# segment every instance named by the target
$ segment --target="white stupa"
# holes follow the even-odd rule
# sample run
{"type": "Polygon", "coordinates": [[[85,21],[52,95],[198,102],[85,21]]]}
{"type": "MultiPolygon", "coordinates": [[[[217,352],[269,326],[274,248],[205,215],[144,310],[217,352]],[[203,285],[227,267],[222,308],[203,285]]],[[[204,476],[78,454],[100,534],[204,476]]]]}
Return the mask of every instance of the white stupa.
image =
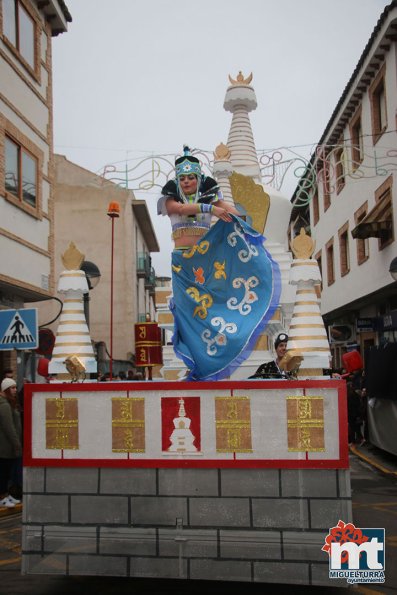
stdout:
{"type": "MultiPolygon", "coordinates": [[[[230,375],[233,380],[245,379],[252,375],[261,364],[274,358],[273,346],[275,337],[288,329],[295,297],[295,287],[289,283],[289,273],[292,258],[288,248],[288,228],[292,206],[289,199],[273,187],[262,183],[262,176],[249,115],[257,106],[255,91],[251,85],[252,74],[246,78],[240,72],[235,80],[228,76],[231,84],[227,89],[223,109],[232,113],[232,120],[226,145],[222,143],[215,149],[213,173],[221,188],[225,201],[234,204],[246,218],[247,222],[266,237],[265,246],[280,267],[282,288],[279,306],[264,333],[258,340],[254,350],[246,361],[230,375]]],[[[185,365],[167,350],[168,358],[164,358],[164,366],[161,371],[165,379],[181,379],[185,373],[185,365]]],[[[166,304],[158,315],[159,327],[171,331],[173,327],[172,315],[166,304]]]]}
{"type": "Polygon", "coordinates": [[[83,297],[89,290],[85,274],[80,268],[85,256],[78,251],[72,241],[62,257],[62,261],[66,269],[60,275],[58,286],[58,292],[64,294],[63,308],[57,330],[55,344],[49,366],[49,374],[68,374],[68,365],[77,365],[84,369],[85,374],[97,372],[97,365],[84,312],[83,297]]]}
{"type": "Polygon", "coordinates": [[[290,283],[297,286],[296,297],[289,331],[288,350],[299,352],[303,357],[298,373],[299,378],[323,378],[323,369],[329,367],[331,354],[326,331],[320,311],[320,305],[314,285],[321,283],[321,274],[316,260],[311,258],[314,251],[315,244],[311,237],[306,235],[304,228],[301,228],[300,234],[290,243],[295,257],[291,266],[290,283]]]}
{"type": "Polygon", "coordinates": [[[214,154],[215,159],[213,169],[214,177],[218,180],[226,201],[234,203],[246,218],[247,222],[266,237],[265,246],[280,267],[282,289],[279,308],[268,325],[263,336],[259,338],[255,349],[246,361],[230,377],[235,380],[246,378],[255,372],[259,365],[274,358],[273,348],[274,340],[280,332],[285,332],[289,325],[295,294],[295,288],[289,284],[289,273],[292,258],[288,248],[287,235],[292,205],[289,199],[270,185],[262,183],[262,176],[257,154],[249,113],[257,108],[257,101],[254,89],[251,85],[253,77],[251,73],[246,79],[240,71],[235,80],[229,76],[230,85],[227,89],[223,108],[232,113],[232,120],[226,146],[222,144],[217,147],[214,154]]]}

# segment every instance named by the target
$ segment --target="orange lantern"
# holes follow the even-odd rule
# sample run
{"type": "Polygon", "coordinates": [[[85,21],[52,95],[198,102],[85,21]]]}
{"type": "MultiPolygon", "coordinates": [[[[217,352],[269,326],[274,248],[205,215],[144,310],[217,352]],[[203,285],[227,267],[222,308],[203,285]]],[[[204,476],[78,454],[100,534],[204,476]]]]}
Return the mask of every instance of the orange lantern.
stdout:
{"type": "Polygon", "coordinates": [[[120,215],[120,206],[118,202],[114,201],[113,201],[109,203],[109,204],[107,213],[109,217],[113,218],[114,217],[119,217],[120,215]]]}

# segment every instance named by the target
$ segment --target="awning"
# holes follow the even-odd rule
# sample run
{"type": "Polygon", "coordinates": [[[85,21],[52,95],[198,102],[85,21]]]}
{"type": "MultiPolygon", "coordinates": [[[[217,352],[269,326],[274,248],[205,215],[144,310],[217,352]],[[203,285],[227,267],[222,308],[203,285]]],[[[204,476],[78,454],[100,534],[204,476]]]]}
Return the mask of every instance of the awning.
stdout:
{"type": "Polygon", "coordinates": [[[391,198],[388,192],[373,208],[351,232],[354,239],[365,239],[371,237],[386,239],[390,236],[393,227],[392,218],[392,211],[391,198]]]}

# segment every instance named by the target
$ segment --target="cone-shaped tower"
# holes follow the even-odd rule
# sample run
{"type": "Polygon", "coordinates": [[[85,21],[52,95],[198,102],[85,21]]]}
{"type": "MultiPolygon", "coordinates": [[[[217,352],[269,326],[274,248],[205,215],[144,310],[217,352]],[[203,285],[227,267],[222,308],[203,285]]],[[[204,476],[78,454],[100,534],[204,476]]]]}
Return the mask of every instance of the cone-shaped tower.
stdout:
{"type": "Polygon", "coordinates": [[[295,350],[300,352],[303,358],[298,374],[299,377],[309,378],[322,377],[322,368],[328,368],[331,354],[316,292],[314,285],[321,282],[321,274],[316,260],[311,258],[314,251],[314,241],[305,232],[303,227],[300,233],[290,244],[295,257],[291,265],[290,283],[297,286],[296,297],[289,331],[288,350],[295,350]]]}
{"type": "Polygon", "coordinates": [[[228,76],[231,83],[227,90],[224,103],[224,109],[231,112],[233,115],[227,143],[231,155],[230,159],[234,170],[251,177],[257,182],[261,183],[261,174],[252,130],[249,116],[249,112],[256,109],[257,105],[256,95],[254,89],[250,85],[252,78],[252,73],[245,79],[240,70],[235,80],[228,76]]]}
{"type": "Polygon", "coordinates": [[[74,244],[70,243],[69,247],[62,256],[62,261],[66,269],[60,275],[58,286],[58,292],[65,294],[64,304],[57,331],[55,344],[49,368],[49,374],[67,374],[68,370],[65,361],[69,358],[77,358],[84,368],[86,373],[97,373],[97,365],[84,313],[83,295],[89,291],[85,273],[80,268],[85,256],[78,251],[74,244]]]}

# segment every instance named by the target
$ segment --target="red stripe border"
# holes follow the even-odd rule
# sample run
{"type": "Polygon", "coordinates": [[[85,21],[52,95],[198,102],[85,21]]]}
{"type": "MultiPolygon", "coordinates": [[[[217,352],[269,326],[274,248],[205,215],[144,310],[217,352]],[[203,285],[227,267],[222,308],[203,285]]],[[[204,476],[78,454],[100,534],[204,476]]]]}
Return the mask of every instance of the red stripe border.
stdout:
{"type": "Polygon", "coordinates": [[[345,380],[270,381],[262,380],[248,381],[226,381],[208,382],[165,382],[167,381],[78,383],[24,384],[24,465],[31,467],[74,467],[155,468],[283,468],[300,469],[298,468],[324,469],[349,468],[346,386],[345,380]],[[235,390],[244,389],[257,390],[262,388],[280,390],[281,386],[284,389],[338,389],[339,449],[339,458],[325,460],[307,458],[299,460],[275,459],[252,460],[248,459],[228,459],[186,460],[134,459],[130,452],[130,457],[125,459],[68,459],[32,458],[32,401],[34,392],[59,393],[121,391],[137,392],[162,390],[178,391],[221,390],[235,390]]]}

